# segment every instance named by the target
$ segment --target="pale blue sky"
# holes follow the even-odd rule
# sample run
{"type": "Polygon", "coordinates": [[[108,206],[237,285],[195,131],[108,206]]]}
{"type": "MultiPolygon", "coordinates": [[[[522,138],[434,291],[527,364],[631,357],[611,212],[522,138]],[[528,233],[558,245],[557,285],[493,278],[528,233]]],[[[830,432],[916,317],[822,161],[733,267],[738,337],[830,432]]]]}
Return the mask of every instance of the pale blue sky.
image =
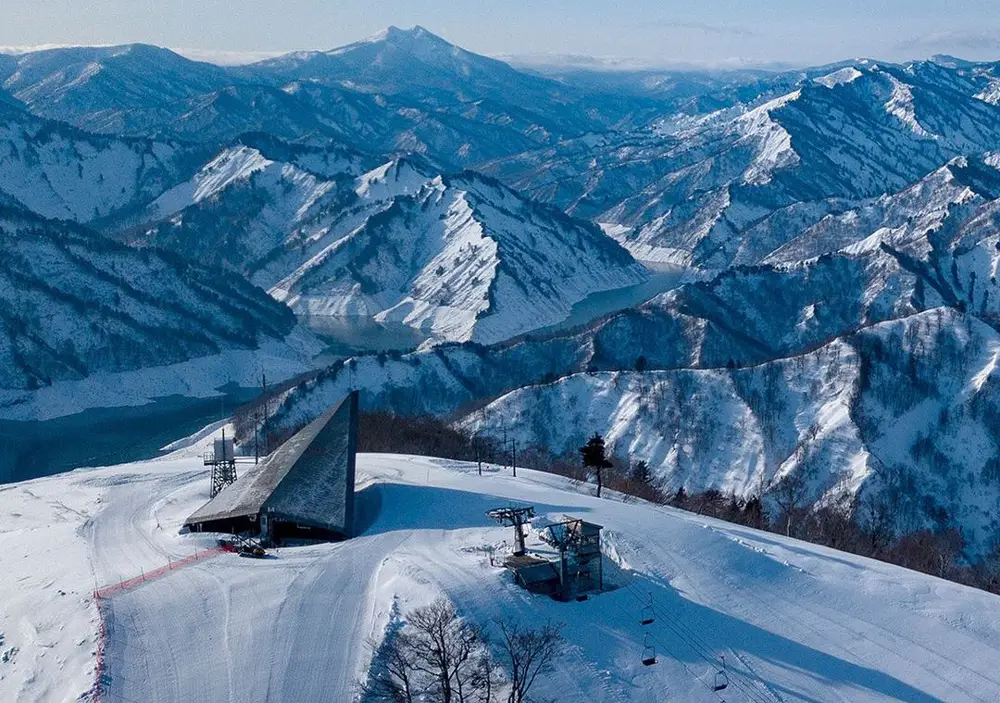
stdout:
{"type": "Polygon", "coordinates": [[[841,0],[822,4],[809,0],[624,0],[617,2],[588,0],[81,0],[1,0],[0,5],[0,46],[144,42],[208,52],[263,52],[331,48],[370,35],[391,24],[406,28],[417,23],[468,49],[491,55],[576,54],[637,59],[652,64],[704,63],[709,65],[778,62],[817,64],[861,55],[896,61],[944,52],[973,59],[1000,59],[1000,0],[841,0]]]}

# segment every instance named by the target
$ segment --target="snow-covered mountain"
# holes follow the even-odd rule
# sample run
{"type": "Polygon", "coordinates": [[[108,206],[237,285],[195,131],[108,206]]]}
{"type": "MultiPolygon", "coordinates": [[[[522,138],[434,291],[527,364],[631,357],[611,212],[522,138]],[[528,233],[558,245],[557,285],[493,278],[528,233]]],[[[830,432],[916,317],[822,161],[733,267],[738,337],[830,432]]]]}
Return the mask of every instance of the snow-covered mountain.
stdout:
{"type": "Polygon", "coordinates": [[[900,190],[954,157],[1000,148],[1000,110],[974,92],[988,83],[984,78],[926,63],[898,66],[860,61],[819,77],[803,77],[795,90],[758,105],[740,105],[684,122],[672,117],[636,133],[589,137],[490,164],[484,169],[530,195],[606,224],[608,230],[639,258],[719,269],[731,265],[738,250],[753,245],[751,229],[773,216],[790,216],[804,225],[842,207],[844,200],[857,201],[900,190]]]}
{"type": "Polygon", "coordinates": [[[563,320],[575,304],[593,293],[640,283],[648,275],[625,251],[588,222],[574,220],[550,207],[534,204],[498,183],[469,172],[453,176],[440,175],[421,162],[396,160],[354,177],[357,160],[324,161],[320,170],[302,154],[293,162],[274,161],[249,145],[226,149],[189,180],[164,193],[150,205],[145,216],[161,220],[155,227],[136,230],[136,239],[241,271],[301,314],[372,317],[417,328],[436,340],[495,342],[563,320]]]}
{"type": "Polygon", "coordinates": [[[536,127],[551,126],[561,131],[606,128],[630,116],[630,111],[642,106],[649,107],[651,101],[621,99],[612,101],[610,91],[591,90],[585,93],[571,86],[537,75],[516,70],[504,62],[473,53],[456,46],[420,26],[409,29],[390,27],[370,38],[328,51],[293,53],[260,62],[243,70],[243,74],[267,78],[277,82],[304,81],[351,87],[362,92],[381,94],[449,111],[463,105],[469,120],[489,122],[500,128],[518,114],[529,115],[542,122],[536,127]],[[513,108],[515,115],[491,114],[513,108]]]}
{"type": "Polygon", "coordinates": [[[997,411],[999,337],[996,330],[971,317],[940,309],[872,326],[836,340],[812,352],[746,368],[580,374],[509,393],[464,420],[469,429],[495,434],[502,428],[523,447],[544,446],[556,452],[575,453],[596,430],[603,433],[620,457],[647,460],[675,491],[680,486],[696,491],[713,488],[743,496],[759,495],[791,473],[801,473],[810,483],[809,501],[853,507],[861,497],[889,492],[895,501],[894,527],[900,531],[961,526],[972,553],[989,550],[1000,532],[997,461],[1000,439],[992,419],[997,411]]]}
{"type": "MultiPolygon", "coordinates": [[[[0,389],[34,389],[57,381],[78,380],[99,371],[114,372],[168,365],[233,349],[253,349],[265,341],[283,339],[295,324],[290,312],[248,283],[168,253],[150,249],[140,251],[111,241],[72,224],[45,220],[19,210],[1,208],[0,219],[0,389]]],[[[24,396],[16,394],[15,403],[25,403],[24,396]]]]}
{"type": "Polygon", "coordinates": [[[224,68],[192,61],[166,49],[138,44],[109,47],[57,49],[0,57],[0,80],[5,96],[20,102],[36,115],[61,120],[87,130],[109,134],[208,142],[218,145],[248,132],[265,132],[285,140],[322,145],[336,139],[367,151],[386,152],[397,150],[421,153],[456,168],[510,155],[590,131],[640,123],[656,115],[657,101],[641,96],[618,97],[611,92],[588,91],[513,69],[505,63],[462,50],[420,27],[407,30],[392,28],[368,40],[328,51],[297,52],[249,66],[224,68]]]}
{"type": "Polygon", "coordinates": [[[141,44],[106,47],[72,47],[31,52],[12,57],[0,65],[0,83],[6,91],[38,115],[67,122],[92,132],[119,134],[133,132],[135,125],[172,113],[186,100],[221,88],[229,83],[227,71],[214,65],[190,61],[169,50],[141,44]]]}
{"type": "Polygon", "coordinates": [[[609,433],[617,451],[648,460],[673,487],[759,492],[790,471],[810,473],[816,500],[846,500],[904,485],[907,528],[960,524],[974,548],[987,549],[1000,531],[994,517],[997,499],[993,474],[1000,438],[990,421],[999,313],[995,271],[1000,262],[996,157],[958,158],[905,190],[824,219],[777,250],[768,263],[734,267],[710,280],[686,285],[640,307],[604,318],[582,329],[480,349],[454,346],[396,358],[362,357],[331,369],[287,398],[277,421],[296,425],[347,389],[361,388],[370,406],[443,414],[489,397],[504,396],[464,421],[469,428],[519,433],[522,443],[568,452],[594,431],[609,433]],[[411,388],[434,389],[417,394],[404,392],[411,388]],[[649,373],[628,373],[641,364],[649,373]]]}
{"type": "MultiPolygon", "coordinates": [[[[462,50],[420,28],[395,30],[332,51],[298,52],[240,68],[219,68],[141,45],[0,55],[0,207],[83,223],[122,243],[120,257],[195,261],[227,282],[212,304],[242,309],[248,292],[228,278],[235,272],[303,315],[352,316],[412,328],[439,345],[418,352],[364,356],[335,364],[287,394],[275,424],[299,424],[350,388],[363,388],[368,407],[445,415],[487,403],[524,417],[524,441],[545,441],[562,450],[588,430],[622,428],[615,441],[645,452],[671,484],[748,490],[784,471],[808,471],[813,458],[789,458],[788,447],[809,437],[828,464],[815,481],[815,497],[827,500],[877,490],[877,462],[899,468],[914,501],[945,492],[916,512],[915,523],[945,514],[985,546],[1000,530],[985,517],[996,488],[982,477],[999,453],[995,431],[976,414],[993,384],[989,361],[1000,319],[997,273],[1000,259],[1000,65],[942,57],[900,65],[859,58],[817,68],[776,72],[596,74],[570,70],[540,75],[462,50]],[[537,332],[575,315],[574,306],[596,294],[638,284],[648,275],[634,259],[685,266],[688,284],[569,330],[537,332]],[[622,427],[650,373],[664,389],[685,383],[720,412],[661,402],[684,427],[667,431],[643,416],[622,427]],[[882,407],[891,387],[923,408],[882,407]],[[694,451],[696,427],[727,449],[694,451]],[[979,433],[978,444],[950,425],[955,416],[979,433]],[[798,389],[751,398],[760,383],[798,389]],[[544,433],[540,424],[561,417],[585,418],[544,433]],[[907,413],[946,416],[936,429],[907,413]],[[952,370],[940,378],[924,377],[924,367],[952,370]],[[674,434],[682,438],[674,455],[663,449],[674,434]],[[983,490],[986,503],[973,501],[968,485],[983,490]]],[[[100,329],[91,337],[70,308],[37,333],[51,347],[31,353],[69,379],[73,365],[53,362],[68,335],[97,350],[109,337],[100,329]]],[[[94,235],[63,224],[31,219],[34,228],[76,241],[94,235]]],[[[254,299],[267,319],[291,319],[279,304],[254,299]]],[[[133,365],[192,356],[158,351],[133,365]]],[[[24,257],[30,240],[7,237],[12,251],[24,257]]],[[[66,360],[96,357],[85,349],[66,360]]]]}
{"type": "Polygon", "coordinates": [[[85,223],[136,210],[155,198],[166,189],[188,177],[207,153],[203,147],[138,139],[122,139],[89,134],[57,122],[39,119],[15,108],[0,105],[0,191],[8,200],[44,217],[72,220],[85,223]]]}

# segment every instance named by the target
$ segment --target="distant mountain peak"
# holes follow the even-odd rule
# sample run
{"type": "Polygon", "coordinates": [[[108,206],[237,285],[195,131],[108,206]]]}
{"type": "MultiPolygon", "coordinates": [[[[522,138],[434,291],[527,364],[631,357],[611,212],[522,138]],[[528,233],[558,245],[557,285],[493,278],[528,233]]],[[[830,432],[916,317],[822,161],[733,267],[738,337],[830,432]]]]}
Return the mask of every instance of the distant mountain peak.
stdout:
{"type": "Polygon", "coordinates": [[[408,29],[404,29],[391,25],[380,33],[384,39],[406,39],[427,38],[445,41],[436,35],[420,25],[415,25],[408,29]]]}
{"type": "Polygon", "coordinates": [[[446,40],[423,27],[419,25],[404,29],[391,25],[385,29],[363,40],[324,52],[332,56],[344,54],[363,47],[380,44],[399,49],[413,49],[423,47],[430,47],[452,49],[457,48],[446,40]]]}

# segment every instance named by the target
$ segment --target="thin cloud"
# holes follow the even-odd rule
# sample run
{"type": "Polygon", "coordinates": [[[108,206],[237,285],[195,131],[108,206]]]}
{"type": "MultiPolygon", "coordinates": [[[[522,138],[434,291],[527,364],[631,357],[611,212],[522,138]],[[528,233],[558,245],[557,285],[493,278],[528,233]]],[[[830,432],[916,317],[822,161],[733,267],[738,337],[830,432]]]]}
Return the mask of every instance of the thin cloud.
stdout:
{"type": "Polygon", "coordinates": [[[642,26],[646,28],[669,29],[679,29],[720,36],[735,36],[746,37],[757,36],[757,33],[744,27],[685,21],[655,20],[642,26]]]}
{"type": "Polygon", "coordinates": [[[613,72],[644,71],[666,71],[699,72],[747,70],[759,70],[778,71],[801,68],[800,64],[787,62],[751,60],[739,57],[732,57],[716,60],[693,61],[689,60],[649,59],[615,56],[596,56],[576,54],[536,53],[534,54],[492,54],[493,58],[502,60],[518,68],[553,70],[584,70],[613,72]]]}
{"type": "Polygon", "coordinates": [[[234,51],[185,48],[172,48],[171,50],[191,60],[205,62],[222,66],[230,66],[245,65],[282,55],[290,52],[282,51],[234,51]]]}
{"type": "Polygon", "coordinates": [[[901,52],[906,50],[923,52],[943,50],[958,51],[991,51],[1000,52],[1000,31],[975,31],[954,30],[950,31],[938,32],[915,37],[898,43],[895,48],[901,52]]]}
{"type": "Polygon", "coordinates": [[[51,43],[49,44],[25,45],[0,45],[0,54],[19,55],[40,51],[70,48],[87,48],[91,47],[98,48],[116,46],[113,44],[65,44],[51,43]]]}

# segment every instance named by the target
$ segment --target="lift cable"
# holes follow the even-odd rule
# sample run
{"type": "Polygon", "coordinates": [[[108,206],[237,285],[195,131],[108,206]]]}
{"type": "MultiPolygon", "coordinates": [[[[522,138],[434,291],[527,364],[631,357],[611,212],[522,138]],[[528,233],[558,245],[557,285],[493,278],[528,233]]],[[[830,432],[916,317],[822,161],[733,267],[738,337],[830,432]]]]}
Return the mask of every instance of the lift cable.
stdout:
{"type": "MultiPolygon", "coordinates": [[[[682,621],[661,615],[657,620],[662,620],[667,627],[698,656],[708,664],[713,674],[720,670],[719,658],[715,656],[711,647],[706,643],[682,621]]],[[[733,687],[743,693],[748,699],[757,703],[772,703],[776,698],[767,690],[761,691],[757,681],[736,670],[728,669],[729,680],[733,687]],[[762,694],[767,695],[766,699],[759,698],[762,694]]],[[[639,592],[632,584],[628,584],[626,588],[631,596],[642,604],[643,599],[639,592]]],[[[713,689],[712,685],[699,678],[706,687],[713,689]]]]}
{"type": "MultiPolygon", "coordinates": [[[[646,629],[645,633],[665,654],[678,663],[691,675],[691,677],[703,685],[707,690],[718,698],[723,703],[726,701],[719,692],[713,690],[712,686],[704,681],[701,677],[682,660],[673,653],[670,648],[653,633],[646,629]]],[[[626,622],[631,622],[633,617],[621,604],[612,599],[611,601],[619,608],[625,617],[626,622]]],[[[761,703],[761,702],[751,698],[754,703],[761,703]]]]}

